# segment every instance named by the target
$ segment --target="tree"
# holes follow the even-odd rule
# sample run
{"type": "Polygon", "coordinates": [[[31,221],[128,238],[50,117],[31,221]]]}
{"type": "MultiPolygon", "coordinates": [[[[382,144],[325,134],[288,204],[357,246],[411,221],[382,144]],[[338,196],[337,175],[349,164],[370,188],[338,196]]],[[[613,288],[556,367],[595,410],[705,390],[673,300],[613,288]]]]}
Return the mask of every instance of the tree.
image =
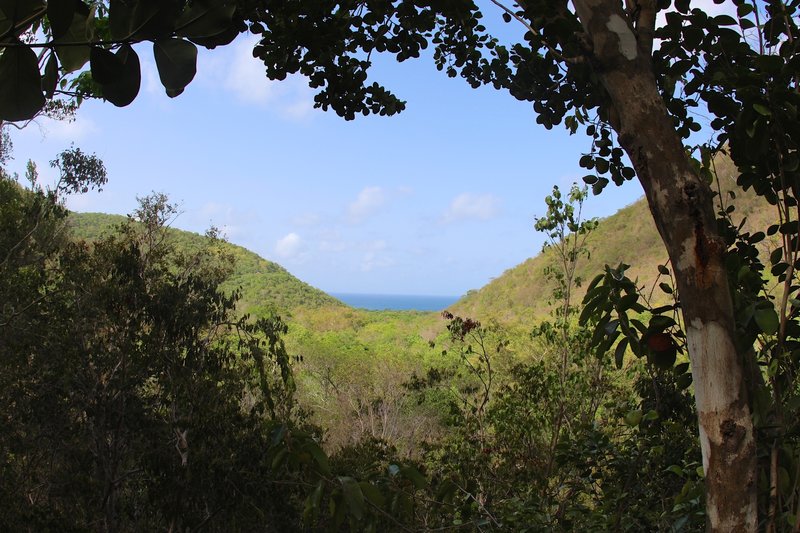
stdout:
{"type": "Polygon", "coordinates": [[[754,530],[757,523],[756,454],[746,370],[749,348],[737,345],[733,302],[726,267],[726,244],[717,226],[708,178],[712,153],[726,149],[740,170],[739,184],[782,206],[786,224],[796,224],[798,109],[797,1],[714,0],[735,10],[736,18],[726,14],[711,16],[686,0],[584,0],[564,1],[528,0],[511,7],[494,0],[506,20],[521,23],[527,30],[521,42],[505,45],[487,33],[476,5],[468,0],[428,3],[408,1],[346,2],[289,0],[278,4],[244,0],[98,2],[48,3],[38,0],[6,0],[0,4],[3,54],[0,58],[0,120],[25,120],[60,90],[72,97],[101,96],[119,106],[135,99],[139,82],[138,58],[131,44],[152,40],[159,73],[168,95],[177,95],[194,75],[195,43],[210,47],[226,43],[245,29],[261,36],[253,54],[264,61],[268,78],[280,79],[299,71],[319,90],[315,104],[351,120],[357,114],[401,112],[405,104],[382,86],[367,82],[372,53],[388,52],[401,61],[418,56],[431,43],[435,62],[451,76],[461,75],[472,85],[491,84],[533,104],[538,121],[548,129],[563,122],[572,133],[583,127],[592,140],[592,150],[580,162],[595,173],[586,179],[598,193],[612,180],[617,183],[636,177],[640,182],[674,268],[692,365],[706,480],[709,528],[713,530],[754,530]],[[700,146],[700,162],[691,157],[690,134],[704,129],[691,110],[708,111],[713,138],[700,146]],[[65,80],[62,76],[79,71],[88,60],[91,70],[65,80]],[[35,34],[47,37],[42,43],[31,42],[35,34]]]}

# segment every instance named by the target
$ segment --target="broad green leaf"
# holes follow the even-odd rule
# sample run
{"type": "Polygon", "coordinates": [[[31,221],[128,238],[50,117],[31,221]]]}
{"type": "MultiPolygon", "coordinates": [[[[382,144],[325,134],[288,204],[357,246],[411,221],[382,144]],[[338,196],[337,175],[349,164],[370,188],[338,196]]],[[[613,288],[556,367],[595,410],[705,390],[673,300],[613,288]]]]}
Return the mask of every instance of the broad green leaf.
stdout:
{"type": "Polygon", "coordinates": [[[60,37],[53,40],[55,45],[55,50],[62,67],[66,73],[73,72],[83,67],[89,59],[90,53],[90,46],[76,45],[59,46],[59,43],[76,43],[89,42],[91,35],[91,29],[88,24],[89,16],[76,11],[73,16],[71,24],[66,32],[60,37]]]}
{"type": "Polygon", "coordinates": [[[639,425],[642,419],[643,415],[642,410],[633,410],[624,415],[624,420],[625,424],[631,427],[635,427],[639,425]]]}
{"type": "Polygon", "coordinates": [[[777,314],[771,306],[766,308],[759,308],[755,310],[753,317],[760,330],[767,335],[775,334],[778,330],[779,326],[779,319],[777,314]]]}
{"type": "Polygon", "coordinates": [[[686,373],[679,376],[676,380],[676,385],[679,390],[684,390],[690,386],[692,382],[692,376],[690,373],[686,373]]]}
{"type": "Polygon", "coordinates": [[[36,53],[27,46],[12,46],[5,49],[0,57],[0,120],[13,122],[31,119],[41,110],[45,103],[45,98],[42,92],[41,80],[36,53]]]}
{"type": "Polygon", "coordinates": [[[319,514],[324,485],[325,481],[320,479],[315,488],[308,496],[305,501],[303,516],[303,519],[306,524],[310,524],[315,518],[319,514]]]}
{"type": "Polygon", "coordinates": [[[648,421],[652,421],[658,419],[659,416],[656,410],[650,410],[643,416],[643,420],[648,421]]]}
{"type": "Polygon", "coordinates": [[[45,4],[40,0],[0,0],[0,10],[4,16],[0,18],[0,28],[4,34],[11,30],[11,23],[16,23],[15,35],[19,35],[32,26],[34,22],[38,20],[39,16],[44,14],[46,10],[45,4]]]}
{"type": "Polygon", "coordinates": [[[139,40],[148,40],[166,37],[172,33],[183,3],[176,0],[110,0],[109,5],[109,26],[112,36],[115,40],[127,40],[134,36],[139,40]]]}
{"type": "Polygon", "coordinates": [[[320,471],[325,475],[331,475],[331,473],[328,458],[324,451],[312,440],[308,439],[302,448],[311,455],[316,463],[320,471]]]}
{"type": "Polygon", "coordinates": [[[196,73],[197,49],[194,44],[186,40],[172,38],[156,41],[153,45],[155,59],[161,82],[165,89],[168,96],[173,97],[178,96],[192,80],[196,73]]]}
{"type": "Polygon", "coordinates": [[[368,481],[361,481],[359,484],[361,491],[368,502],[379,508],[383,508],[386,502],[384,497],[380,490],[374,485],[368,481]]]}
{"type": "Polygon", "coordinates": [[[359,520],[363,517],[364,511],[364,497],[359,483],[350,477],[340,476],[338,479],[342,486],[342,490],[345,502],[346,502],[352,516],[359,520]]]}
{"type": "Polygon", "coordinates": [[[414,486],[418,489],[424,489],[427,485],[427,480],[415,467],[411,466],[403,467],[400,471],[403,476],[411,481],[414,486]]]}
{"type": "Polygon", "coordinates": [[[111,82],[107,84],[101,84],[102,92],[103,97],[117,107],[123,107],[128,105],[135,99],[138,94],[141,83],[141,75],[139,57],[130,45],[123,45],[115,54],[121,64],[121,75],[111,82]]]}
{"type": "Polygon", "coordinates": [[[47,15],[51,28],[53,38],[60,38],[67,32],[72,24],[76,9],[76,0],[49,0],[47,4],[47,15]]]}
{"type": "Polygon", "coordinates": [[[651,318],[649,325],[649,331],[662,331],[676,324],[673,318],[663,315],[656,315],[651,318]]]}
{"type": "Polygon", "coordinates": [[[685,476],[683,469],[680,466],[676,465],[670,465],[666,470],[666,471],[674,474],[682,478],[685,476]]]}
{"type": "Polygon", "coordinates": [[[58,62],[55,54],[51,52],[45,67],[42,79],[42,88],[47,99],[52,98],[57,86],[59,77],[58,72],[58,62]]]}
{"type": "Polygon", "coordinates": [[[92,47],[90,54],[90,66],[92,77],[99,84],[104,85],[117,82],[124,74],[123,64],[121,58],[109,50],[99,47],[92,47]]]}
{"type": "Polygon", "coordinates": [[[753,105],[753,109],[760,114],[764,116],[770,116],[772,113],[770,109],[766,106],[762,104],[756,103],[754,104],[753,105]]]}
{"type": "Polygon", "coordinates": [[[289,453],[287,448],[282,448],[284,449],[279,450],[273,459],[271,466],[272,469],[275,470],[282,466],[285,463],[289,453]]]}
{"type": "Polygon", "coordinates": [[[626,338],[619,342],[615,350],[614,358],[617,369],[621,369],[623,365],[624,357],[627,347],[628,343],[628,339],[626,338]]]}
{"type": "Polygon", "coordinates": [[[176,23],[176,33],[183,37],[194,39],[214,37],[227,31],[232,26],[232,19],[236,9],[235,4],[217,1],[210,5],[199,2],[194,3],[191,8],[185,10],[176,23]]]}

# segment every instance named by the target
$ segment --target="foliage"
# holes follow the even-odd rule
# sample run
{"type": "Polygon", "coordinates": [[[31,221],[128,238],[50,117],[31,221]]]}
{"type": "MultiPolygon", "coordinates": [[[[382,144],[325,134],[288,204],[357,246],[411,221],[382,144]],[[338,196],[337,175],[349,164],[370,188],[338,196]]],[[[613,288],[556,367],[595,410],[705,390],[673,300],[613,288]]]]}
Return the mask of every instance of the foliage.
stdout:
{"type": "Polygon", "coordinates": [[[280,320],[248,322],[231,314],[236,296],[225,296],[216,289],[230,266],[210,247],[189,255],[175,251],[166,239],[161,223],[171,209],[159,196],[145,202],[137,215],[141,223],[121,225],[116,233],[91,246],[55,239],[67,213],[52,196],[39,189],[27,191],[5,176],[2,180],[2,221],[17,231],[3,231],[2,332],[0,346],[4,422],[0,437],[0,467],[2,471],[2,522],[4,530],[116,530],[186,528],[261,530],[289,530],[297,528],[298,491],[288,492],[274,483],[287,476],[285,469],[274,469],[269,451],[275,448],[269,412],[280,411],[277,401],[291,398],[278,392],[289,382],[286,352],[273,340],[283,329],[280,320]]]}
{"type": "MultiPolygon", "coordinates": [[[[780,235],[767,255],[757,247],[767,238],[765,232],[744,231],[743,224],[735,225],[730,218],[736,213],[735,205],[720,205],[719,222],[727,247],[726,267],[735,308],[737,344],[748,366],[747,384],[759,445],[759,508],[764,521],[773,531],[791,530],[796,522],[798,499],[795,470],[800,457],[795,420],[798,406],[797,353],[797,337],[800,333],[794,297],[797,288],[792,281],[796,239],[791,229],[793,224],[771,224],[767,230],[772,235],[780,235]]],[[[626,274],[627,265],[622,264],[616,268],[609,267],[590,284],[586,294],[582,322],[591,322],[594,329],[593,341],[600,355],[613,348],[620,367],[627,351],[646,360],[651,373],[674,376],[674,388],[688,391],[693,380],[687,362],[676,363],[676,358],[685,352],[686,343],[685,326],[679,318],[680,295],[669,281],[659,283],[660,289],[673,299],[673,304],[653,306],[646,296],[626,274]]],[[[794,206],[794,202],[783,193],[776,218],[782,220],[788,204],[794,206]]],[[[669,280],[671,273],[667,266],[659,265],[659,274],[669,280]]]]}
{"type": "MultiPolygon", "coordinates": [[[[232,256],[233,269],[221,284],[222,290],[230,295],[237,290],[240,298],[237,307],[243,313],[249,313],[255,316],[268,316],[271,312],[286,313],[291,312],[301,307],[307,309],[322,307],[330,307],[339,308],[343,306],[339,301],[299,280],[278,264],[261,258],[256,254],[241,247],[222,241],[218,241],[212,244],[222,253],[232,256]]],[[[69,217],[69,225],[75,237],[89,241],[95,241],[112,232],[117,225],[124,221],[125,217],[95,213],[71,213],[69,217]]],[[[209,245],[209,241],[200,235],[171,228],[167,231],[168,239],[178,249],[190,254],[209,245]]]]}

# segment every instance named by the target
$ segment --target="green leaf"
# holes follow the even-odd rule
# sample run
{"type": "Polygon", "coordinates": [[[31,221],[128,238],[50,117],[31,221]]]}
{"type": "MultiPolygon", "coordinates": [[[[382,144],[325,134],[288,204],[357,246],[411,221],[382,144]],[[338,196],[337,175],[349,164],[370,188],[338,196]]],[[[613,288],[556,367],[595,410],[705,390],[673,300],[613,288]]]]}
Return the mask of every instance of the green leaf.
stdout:
{"type": "Polygon", "coordinates": [[[6,48],[0,56],[0,120],[13,122],[31,119],[41,110],[45,103],[45,99],[42,89],[41,80],[36,53],[30,48],[17,41],[21,45],[6,48]]]}
{"type": "Polygon", "coordinates": [[[141,83],[141,77],[140,64],[138,56],[131,46],[126,44],[121,47],[115,55],[121,66],[120,74],[110,82],[105,84],[101,84],[102,96],[117,107],[123,107],[128,105],[137,97],[141,83]]]}
{"type": "Polygon", "coordinates": [[[47,99],[52,98],[57,86],[59,77],[58,70],[58,62],[55,53],[51,53],[45,66],[44,73],[42,77],[42,87],[47,99]]]}
{"type": "Polygon", "coordinates": [[[93,80],[99,84],[103,85],[115,83],[124,75],[124,70],[121,58],[109,50],[99,47],[92,47],[90,53],[90,68],[93,80]]]}
{"type": "Polygon", "coordinates": [[[314,490],[308,496],[305,501],[303,516],[303,519],[306,524],[310,524],[319,513],[325,480],[319,480],[314,490]]]}
{"type": "Polygon", "coordinates": [[[692,381],[692,375],[689,373],[684,373],[679,376],[676,380],[676,385],[679,390],[685,390],[691,385],[692,381]]]}
{"type": "Polygon", "coordinates": [[[196,73],[197,49],[194,44],[186,40],[171,38],[154,42],[154,55],[161,82],[165,88],[168,96],[174,97],[182,93],[184,89],[192,80],[196,73]]]}
{"type": "Polygon", "coordinates": [[[728,15],[724,15],[713,16],[713,22],[718,26],[733,26],[737,24],[737,20],[728,15]]]}
{"type": "Polygon", "coordinates": [[[676,323],[674,319],[670,317],[662,315],[655,315],[650,319],[648,331],[662,331],[666,329],[675,325],[676,323]]]}
{"type": "Polygon", "coordinates": [[[176,33],[181,36],[192,39],[210,38],[226,32],[232,26],[232,19],[236,9],[235,5],[218,2],[210,6],[200,2],[195,2],[190,9],[185,10],[176,23],[176,33]]]}
{"type": "Polygon", "coordinates": [[[772,307],[768,307],[764,308],[759,308],[755,310],[753,317],[760,330],[767,335],[775,334],[778,330],[779,326],[779,319],[777,314],[772,307]]]}
{"type": "Polygon", "coordinates": [[[753,104],[753,109],[757,112],[763,116],[771,116],[772,113],[770,109],[766,106],[762,104],[756,103],[753,104]]]}
{"type": "Polygon", "coordinates": [[[309,439],[303,446],[303,449],[309,453],[313,458],[322,474],[330,477],[331,472],[327,455],[325,453],[313,440],[309,439]]]}
{"type": "Polygon", "coordinates": [[[625,424],[631,427],[635,427],[639,425],[642,419],[643,415],[642,410],[633,410],[624,415],[624,420],[625,424]]]}
{"type": "Polygon", "coordinates": [[[37,13],[42,13],[45,9],[44,3],[40,0],[0,0],[0,10],[5,16],[3,21],[0,25],[3,31],[3,35],[12,29],[11,24],[16,22],[17,26],[14,32],[16,37],[31,27],[37,19],[37,13]],[[20,25],[23,21],[27,23],[23,25],[20,25]]]}
{"type": "Polygon", "coordinates": [[[135,36],[137,40],[149,40],[162,38],[168,36],[173,32],[176,20],[180,14],[182,3],[175,0],[111,0],[109,7],[109,26],[112,36],[115,40],[127,40],[135,36]]]}
{"type": "Polygon", "coordinates": [[[359,484],[362,493],[368,502],[377,507],[382,509],[385,505],[385,498],[379,489],[374,485],[368,481],[361,481],[359,484]]]}
{"type": "Polygon", "coordinates": [[[614,356],[617,369],[621,369],[623,365],[624,357],[627,347],[628,343],[628,339],[622,339],[618,344],[615,350],[615,354],[614,356]]]}
{"type": "Polygon", "coordinates": [[[92,33],[88,23],[89,16],[76,10],[73,16],[72,21],[66,32],[60,37],[53,40],[55,45],[55,50],[62,67],[66,73],[73,72],[83,67],[89,59],[90,55],[90,49],[89,45],[77,45],[59,46],[59,43],[78,43],[89,42],[92,33]]]}
{"type": "Polygon", "coordinates": [[[427,484],[427,480],[415,467],[411,466],[400,468],[400,472],[405,478],[410,480],[414,486],[418,489],[424,489],[427,484]]]}
{"type": "Polygon", "coordinates": [[[52,31],[52,37],[56,39],[63,36],[69,29],[72,24],[76,9],[76,0],[49,0],[47,4],[47,15],[52,31]]]}
{"type": "Polygon", "coordinates": [[[342,486],[343,495],[352,516],[359,520],[363,517],[364,511],[364,497],[360,485],[353,478],[341,476],[338,479],[342,486]]]}
{"type": "Polygon", "coordinates": [[[685,476],[683,469],[680,466],[676,465],[670,465],[666,470],[666,471],[674,474],[682,478],[685,476]]]}
{"type": "Polygon", "coordinates": [[[770,255],[770,264],[775,265],[779,262],[780,262],[783,256],[783,248],[781,247],[777,247],[770,255]]]}

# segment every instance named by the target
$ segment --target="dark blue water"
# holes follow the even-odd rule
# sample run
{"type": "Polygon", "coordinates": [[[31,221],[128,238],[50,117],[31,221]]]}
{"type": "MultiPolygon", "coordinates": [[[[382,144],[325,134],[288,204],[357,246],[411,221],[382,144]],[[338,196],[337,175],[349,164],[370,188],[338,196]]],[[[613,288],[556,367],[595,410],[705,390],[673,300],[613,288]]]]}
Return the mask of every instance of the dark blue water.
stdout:
{"type": "Polygon", "coordinates": [[[429,311],[442,311],[457,301],[460,297],[450,296],[401,295],[370,294],[335,293],[329,293],[334,297],[353,307],[370,310],[406,310],[429,311]]]}

